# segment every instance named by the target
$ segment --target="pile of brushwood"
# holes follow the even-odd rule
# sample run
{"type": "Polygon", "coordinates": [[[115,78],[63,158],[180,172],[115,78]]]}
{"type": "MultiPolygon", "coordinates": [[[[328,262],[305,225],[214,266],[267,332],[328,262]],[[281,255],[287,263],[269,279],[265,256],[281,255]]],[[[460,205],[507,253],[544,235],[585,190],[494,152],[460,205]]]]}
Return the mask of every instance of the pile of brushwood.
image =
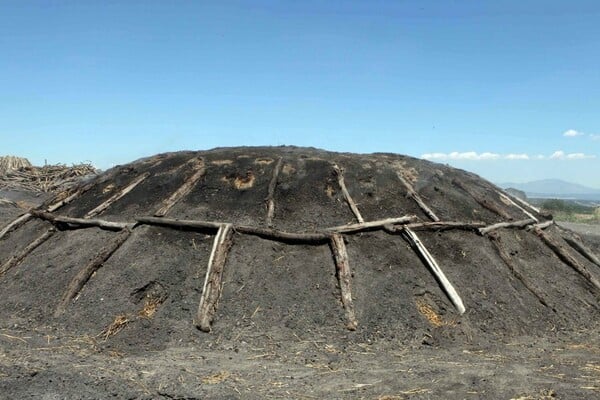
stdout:
{"type": "Polygon", "coordinates": [[[0,189],[17,190],[24,190],[34,192],[39,192],[50,193],[65,190],[79,183],[83,178],[96,175],[98,174],[98,170],[88,163],[83,163],[75,165],[69,166],[62,164],[38,166],[32,166],[28,159],[11,156],[0,157],[0,189]]]}

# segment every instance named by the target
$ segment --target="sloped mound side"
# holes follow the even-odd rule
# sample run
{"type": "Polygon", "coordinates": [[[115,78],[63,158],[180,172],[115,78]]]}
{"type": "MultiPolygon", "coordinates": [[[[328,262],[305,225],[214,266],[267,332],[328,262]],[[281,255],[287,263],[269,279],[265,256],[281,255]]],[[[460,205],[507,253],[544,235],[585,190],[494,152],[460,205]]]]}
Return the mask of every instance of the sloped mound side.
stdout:
{"type": "Polygon", "coordinates": [[[150,349],[209,340],[238,340],[331,337],[354,340],[389,338],[400,340],[496,340],[522,334],[541,334],[563,329],[586,329],[597,325],[599,314],[598,267],[592,254],[562,239],[568,235],[531,207],[511,197],[475,175],[438,164],[392,154],[361,155],[332,153],[314,149],[284,147],[276,148],[232,148],[162,154],[111,169],[89,183],[63,193],[37,209],[0,227],[0,320],[3,326],[57,327],[75,335],[94,336],[106,346],[150,349]]]}

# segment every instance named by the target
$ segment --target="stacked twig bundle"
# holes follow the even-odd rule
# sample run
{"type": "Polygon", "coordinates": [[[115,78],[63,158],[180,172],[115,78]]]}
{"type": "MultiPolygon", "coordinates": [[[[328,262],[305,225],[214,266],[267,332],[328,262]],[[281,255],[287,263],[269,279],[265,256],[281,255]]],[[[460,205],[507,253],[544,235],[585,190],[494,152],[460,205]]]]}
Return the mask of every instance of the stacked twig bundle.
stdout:
{"type": "Polygon", "coordinates": [[[30,162],[25,158],[18,157],[12,156],[0,156],[0,176],[10,171],[17,170],[23,168],[32,166],[30,162]]]}
{"type": "Polygon", "coordinates": [[[99,172],[90,164],[83,163],[71,166],[67,166],[62,164],[48,165],[41,167],[32,166],[27,159],[10,156],[0,157],[0,189],[14,189],[31,191],[36,192],[55,192],[67,189],[75,184],[86,176],[95,175],[99,172]]]}

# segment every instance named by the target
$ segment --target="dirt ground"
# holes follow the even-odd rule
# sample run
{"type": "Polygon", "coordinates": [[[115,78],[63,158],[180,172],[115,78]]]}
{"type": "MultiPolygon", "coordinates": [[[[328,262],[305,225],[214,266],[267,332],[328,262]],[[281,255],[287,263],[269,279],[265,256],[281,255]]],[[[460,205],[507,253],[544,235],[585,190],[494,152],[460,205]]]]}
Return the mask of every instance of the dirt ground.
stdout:
{"type": "MultiPolygon", "coordinates": [[[[419,235],[463,297],[467,312],[461,316],[416,254],[400,236],[373,230],[345,236],[352,273],[352,294],[358,322],[358,330],[348,332],[335,267],[328,245],[290,244],[236,233],[223,276],[223,291],[210,333],[199,332],[193,321],[215,233],[139,225],[124,244],[94,274],[63,314],[55,314],[57,304],[71,280],[117,233],[96,229],[61,229],[0,278],[0,398],[92,399],[101,398],[147,399],[237,398],[494,399],[592,399],[600,397],[600,295],[586,279],[562,262],[535,234],[521,230],[502,230],[495,239],[506,252],[509,266],[500,258],[492,240],[470,231],[419,231],[419,235]]],[[[401,156],[358,156],[295,148],[243,148],[161,155],[108,171],[81,198],[60,210],[61,215],[81,217],[137,177],[146,174],[149,178],[100,215],[110,221],[128,221],[139,215],[151,215],[189,176],[190,158],[201,156],[207,167],[205,178],[173,208],[170,217],[226,221],[258,226],[264,225],[265,199],[276,158],[283,154],[285,160],[275,196],[275,227],[292,232],[353,223],[353,217],[338,187],[332,164],[343,165],[348,189],[367,221],[412,213],[422,221],[428,218],[397,182],[400,171],[442,220],[495,222],[523,218],[521,210],[501,201],[492,185],[464,171],[401,156]]],[[[0,241],[0,264],[52,226],[47,222],[32,220],[0,241]]],[[[5,196],[15,203],[0,203],[0,228],[24,211],[17,201],[43,202],[13,192],[5,196]]],[[[581,235],[597,254],[600,236],[584,231],[581,235]]],[[[598,267],[575,252],[576,261],[598,276],[598,267]]],[[[557,227],[551,227],[547,234],[561,241],[557,227]]]]}
{"type": "Polygon", "coordinates": [[[343,345],[321,336],[312,340],[272,341],[265,336],[258,348],[244,341],[212,341],[202,346],[176,346],[145,354],[128,354],[127,349],[99,350],[103,337],[69,337],[55,331],[26,331],[15,329],[0,329],[0,398],[69,399],[91,399],[108,398],[131,399],[260,399],[268,398],[321,399],[596,399],[600,394],[600,345],[598,331],[574,332],[557,332],[552,336],[541,338],[523,336],[506,343],[491,343],[487,345],[463,344],[451,347],[428,344],[426,337],[408,344],[387,340],[343,345]]]}

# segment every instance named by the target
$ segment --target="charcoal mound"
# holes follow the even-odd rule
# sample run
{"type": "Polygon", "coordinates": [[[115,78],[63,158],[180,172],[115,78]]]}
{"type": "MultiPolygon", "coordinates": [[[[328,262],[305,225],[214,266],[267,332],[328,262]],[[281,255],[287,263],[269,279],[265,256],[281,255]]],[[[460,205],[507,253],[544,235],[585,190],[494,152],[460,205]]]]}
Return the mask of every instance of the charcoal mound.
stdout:
{"type": "Polygon", "coordinates": [[[506,340],[519,335],[543,335],[558,331],[596,328],[600,314],[599,262],[593,248],[535,208],[473,174],[443,165],[396,154],[359,155],[288,146],[227,148],[161,154],[116,167],[55,196],[40,206],[1,222],[0,229],[0,324],[4,327],[52,327],[74,335],[91,335],[107,345],[149,350],[209,340],[237,340],[264,337],[274,340],[326,336],[343,340],[375,340],[382,337],[407,342],[426,339],[440,342],[506,340]]]}

